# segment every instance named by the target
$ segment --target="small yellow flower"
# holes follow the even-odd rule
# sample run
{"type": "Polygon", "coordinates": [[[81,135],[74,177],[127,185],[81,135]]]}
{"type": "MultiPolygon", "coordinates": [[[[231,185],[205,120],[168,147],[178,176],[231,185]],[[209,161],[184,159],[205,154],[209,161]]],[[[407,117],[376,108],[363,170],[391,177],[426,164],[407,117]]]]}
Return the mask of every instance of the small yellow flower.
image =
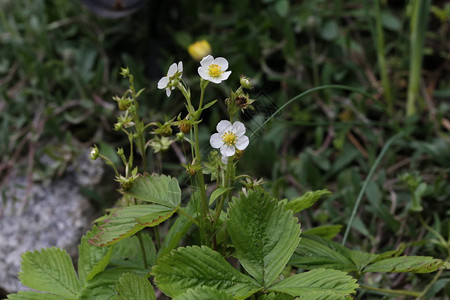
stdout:
{"type": "Polygon", "coordinates": [[[188,51],[192,58],[198,61],[199,61],[204,57],[210,54],[211,52],[211,47],[207,40],[201,40],[189,45],[188,50],[188,51]]]}

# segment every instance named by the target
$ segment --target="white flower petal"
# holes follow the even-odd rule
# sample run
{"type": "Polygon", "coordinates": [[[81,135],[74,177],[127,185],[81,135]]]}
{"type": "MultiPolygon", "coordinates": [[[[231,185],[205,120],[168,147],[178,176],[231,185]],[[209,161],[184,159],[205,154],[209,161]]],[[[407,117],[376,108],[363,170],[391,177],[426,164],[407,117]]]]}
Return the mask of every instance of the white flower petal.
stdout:
{"type": "Polygon", "coordinates": [[[214,64],[216,64],[220,66],[223,72],[224,71],[228,68],[228,62],[225,58],[221,57],[219,57],[214,60],[214,64]]]}
{"type": "Polygon", "coordinates": [[[173,63],[169,68],[167,75],[169,77],[171,77],[175,75],[177,71],[177,64],[175,63],[173,63]]]}
{"type": "Polygon", "coordinates": [[[246,130],[245,125],[242,123],[238,121],[237,121],[233,123],[232,128],[232,132],[234,132],[235,133],[237,137],[239,137],[245,134],[246,130]]]}
{"type": "Polygon", "coordinates": [[[214,60],[213,56],[209,55],[208,55],[204,57],[203,58],[200,62],[200,63],[202,67],[207,67],[205,68],[210,67],[208,66],[214,62],[214,60]]]}
{"type": "Polygon", "coordinates": [[[249,139],[246,135],[238,137],[236,143],[235,142],[235,147],[239,150],[244,150],[249,144],[249,139]]]}
{"type": "Polygon", "coordinates": [[[222,163],[227,164],[228,162],[228,157],[226,156],[222,156],[221,161],[222,163]]]}
{"type": "Polygon", "coordinates": [[[230,121],[226,120],[221,120],[216,127],[216,131],[217,130],[219,134],[223,133],[232,129],[232,125],[230,121]]]}
{"type": "Polygon", "coordinates": [[[162,89],[166,88],[169,82],[169,78],[167,76],[162,78],[158,81],[157,87],[158,85],[158,89],[162,89]]]}
{"type": "Polygon", "coordinates": [[[222,81],[227,80],[231,73],[231,71],[227,71],[223,73],[222,73],[220,78],[221,78],[222,81]]]}
{"type": "Polygon", "coordinates": [[[170,97],[171,93],[171,89],[170,88],[166,88],[166,93],[167,97],[170,97]]]}
{"type": "Polygon", "coordinates": [[[217,133],[214,133],[210,138],[210,144],[212,147],[217,149],[223,146],[224,142],[222,138],[221,139],[221,134],[217,133]]]}
{"type": "Polygon", "coordinates": [[[221,154],[228,157],[233,156],[235,153],[235,147],[224,144],[220,149],[221,154]]]}
{"type": "Polygon", "coordinates": [[[181,60],[178,64],[177,71],[177,72],[182,73],[183,71],[183,64],[181,60]]]}
{"type": "Polygon", "coordinates": [[[206,69],[202,67],[199,67],[198,69],[198,73],[202,79],[203,78],[205,80],[209,80],[210,77],[209,76],[206,69]]]}
{"type": "Polygon", "coordinates": [[[213,83],[218,84],[219,84],[223,81],[220,77],[216,78],[212,77],[208,75],[208,76],[207,80],[213,83]]]}

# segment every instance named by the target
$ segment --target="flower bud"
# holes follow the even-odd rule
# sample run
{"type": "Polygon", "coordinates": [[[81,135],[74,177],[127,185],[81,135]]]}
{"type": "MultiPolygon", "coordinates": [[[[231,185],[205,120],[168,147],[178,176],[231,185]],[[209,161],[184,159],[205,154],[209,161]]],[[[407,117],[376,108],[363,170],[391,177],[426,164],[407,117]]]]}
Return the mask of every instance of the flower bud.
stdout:
{"type": "Polygon", "coordinates": [[[182,132],[178,132],[176,135],[177,140],[184,140],[185,134],[182,132]]]}
{"type": "Polygon", "coordinates": [[[127,77],[130,73],[129,68],[127,67],[125,68],[121,68],[120,76],[121,74],[123,77],[127,77]]]}
{"type": "Polygon", "coordinates": [[[94,147],[91,148],[90,157],[91,160],[96,160],[98,158],[99,154],[99,150],[97,146],[95,144],[94,147]]]}
{"type": "Polygon", "coordinates": [[[244,76],[241,76],[240,81],[241,86],[245,88],[246,89],[252,89],[252,84],[248,77],[244,76]]]}

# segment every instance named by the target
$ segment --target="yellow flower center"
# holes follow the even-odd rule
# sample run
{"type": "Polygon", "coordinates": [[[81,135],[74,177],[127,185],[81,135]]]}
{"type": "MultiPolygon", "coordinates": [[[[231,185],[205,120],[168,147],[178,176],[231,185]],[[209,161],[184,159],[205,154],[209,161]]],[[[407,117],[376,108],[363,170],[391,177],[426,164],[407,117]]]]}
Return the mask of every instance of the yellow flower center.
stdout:
{"type": "Polygon", "coordinates": [[[223,72],[222,70],[221,72],[221,67],[219,65],[215,64],[211,64],[208,69],[208,72],[210,76],[215,78],[220,77],[220,76],[223,72]]]}
{"type": "Polygon", "coordinates": [[[235,144],[237,140],[237,136],[233,132],[227,131],[222,136],[222,138],[225,144],[230,146],[235,144]]]}

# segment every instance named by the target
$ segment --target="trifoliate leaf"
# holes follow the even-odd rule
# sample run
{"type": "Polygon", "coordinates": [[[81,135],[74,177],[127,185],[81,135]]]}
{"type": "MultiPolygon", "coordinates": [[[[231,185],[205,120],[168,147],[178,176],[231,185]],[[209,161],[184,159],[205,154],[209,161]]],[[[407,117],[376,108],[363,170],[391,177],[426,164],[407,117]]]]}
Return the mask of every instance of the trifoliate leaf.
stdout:
{"type": "Polygon", "coordinates": [[[30,291],[26,291],[26,292],[19,291],[18,293],[14,294],[9,294],[6,299],[13,300],[66,300],[70,298],[68,298],[56,295],[51,294],[47,294],[30,291]]]}
{"type": "Polygon", "coordinates": [[[111,245],[123,239],[131,236],[146,227],[152,227],[157,225],[171,217],[175,210],[158,204],[148,204],[146,205],[135,205],[114,209],[112,209],[108,217],[103,220],[104,223],[99,226],[99,231],[89,242],[96,246],[101,246],[111,245]]]}
{"type": "Polygon", "coordinates": [[[140,200],[159,204],[175,210],[181,201],[181,191],[177,180],[169,176],[152,174],[154,175],[145,174],[145,175],[138,177],[133,183],[132,187],[125,193],[140,200]]]}
{"type": "MultiPolygon", "coordinates": [[[[330,269],[318,269],[291,276],[281,281],[270,287],[267,291],[272,291],[285,293],[294,296],[299,296],[304,297],[311,293],[318,295],[322,293],[326,295],[330,294],[336,296],[334,299],[338,299],[343,296],[355,293],[355,289],[359,287],[355,279],[343,272],[330,269]]],[[[324,298],[328,300],[332,298],[324,298]]],[[[314,299],[312,298],[304,298],[307,299],[314,299]]]]}
{"type": "Polygon", "coordinates": [[[301,196],[291,200],[290,201],[286,203],[285,208],[287,210],[293,210],[295,214],[310,207],[316,203],[320,198],[321,197],[325,195],[331,194],[331,192],[327,190],[318,190],[316,191],[310,191],[301,196]]]}
{"type": "Polygon", "coordinates": [[[155,293],[150,283],[147,279],[137,275],[133,273],[124,273],[120,278],[119,283],[116,284],[115,292],[117,293],[116,300],[156,300],[155,293]]]}
{"type": "Polygon", "coordinates": [[[91,279],[97,274],[101,272],[105,269],[108,264],[110,260],[112,251],[111,247],[106,247],[102,248],[90,244],[89,241],[92,238],[98,233],[98,229],[95,225],[86,235],[82,237],[79,247],[78,270],[78,275],[80,280],[83,284],[87,281],[91,279]]]}
{"type": "Polygon", "coordinates": [[[174,298],[173,300],[212,300],[210,299],[219,300],[234,300],[233,296],[232,296],[224,291],[209,287],[198,287],[200,288],[190,289],[188,290],[184,293],[174,298]]]}
{"type": "Polygon", "coordinates": [[[401,273],[405,272],[420,273],[429,273],[445,267],[445,261],[442,260],[424,256],[401,256],[399,257],[390,258],[378,261],[373,264],[368,265],[363,271],[364,273],[369,272],[378,272],[401,273]]]}
{"type": "Polygon", "coordinates": [[[40,250],[41,251],[26,252],[22,257],[21,272],[18,274],[20,279],[23,284],[33,289],[58,295],[69,298],[75,298],[81,286],[76,275],[70,256],[65,250],[53,247],[40,250]]]}
{"type": "Polygon", "coordinates": [[[152,273],[155,277],[155,282],[159,289],[171,297],[175,297],[184,293],[190,288],[205,287],[213,287],[217,289],[222,290],[232,295],[237,299],[244,299],[262,289],[254,279],[241,273],[235,269],[217,252],[205,246],[200,247],[196,246],[175,249],[171,253],[160,258],[157,265],[152,268],[152,273]]]}
{"type": "Polygon", "coordinates": [[[248,197],[243,194],[231,204],[228,213],[227,227],[234,246],[236,250],[236,254],[242,265],[248,273],[254,277],[261,286],[266,287],[275,281],[286,265],[299,242],[301,230],[297,218],[293,217],[292,211],[286,211],[282,205],[276,201],[267,193],[260,189],[248,191],[248,197]]]}
{"type": "Polygon", "coordinates": [[[96,275],[92,280],[88,281],[84,288],[81,290],[76,299],[78,300],[107,299],[109,300],[112,299],[116,296],[115,287],[121,276],[125,273],[135,273],[141,275],[145,275],[147,272],[143,269],[131,268],[123,267],[114,268],[108,269],[96,275]]]}

